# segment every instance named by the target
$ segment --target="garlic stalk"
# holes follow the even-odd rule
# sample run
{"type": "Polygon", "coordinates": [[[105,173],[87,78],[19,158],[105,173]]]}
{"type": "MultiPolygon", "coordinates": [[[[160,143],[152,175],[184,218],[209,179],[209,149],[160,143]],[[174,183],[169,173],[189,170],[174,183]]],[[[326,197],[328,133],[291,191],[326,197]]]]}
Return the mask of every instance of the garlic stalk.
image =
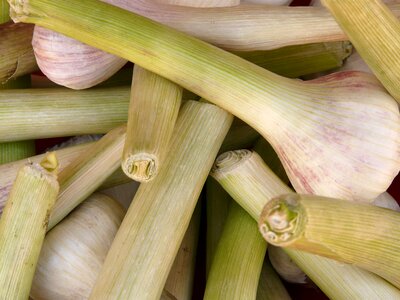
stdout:
{"type": "MultiPolygon", "coordinates": [[[[244,51],[264,50],[278,48],[289,45],[345,40],[347,39],[332,17],[325,10],[308,8],[271,8],[267,6],[251,5],[241,5],[230,8],[192,8],[176,6],[164,5],[145,0],[123,1],[104,1],[122,8],[139,14],[177,29],[229,50],[244,51]],[[299,23],[308,30],[299,29],[299,23]],[[281,27],[283,22],[286,27],[281,27]],[[249,23],[249,20],[257,20],[249,23]],[[208,21],[212,19],[212,24],[208,21]]],[[[76,89],[81,89],[93,86],[116,72],[123,63],[119,57],[114,57],[115,62],[111,62],[110,54],[93,48],[65,36],[40,27],[36,26],[33,38],[33,45],[36,57],[41,69],[51,80],[65,86],[76,89]],[[90,66],[82,66],[82,61],[90,62],[90,66]]]]}
{"type": "MultiPolygon", "coordinates": [[[[270,170],[256,153],[245,150],[238,150],[225,153],[219,156],[215,164],[211,174],[247,212],[257,221],[266,202],[270,199],[278,195],[291,192],[289,188],[279,180],[279,178],[270,170]]],[[[302,251],[286,249],[286,251],[292,259],[323,292],[331,299],[340,299],[344,300],[351,299],[397,299],[400,295],[400,291],[385,280],[374,274],[356,267],[350,265],[339,263],[331,259],[325,258],[307,253],[302,251]]]]}
{"type": "Polygon", "coordinates": [[[129,87],[116,87],[112,88],[102,88],[83,91],[74,91],[63,88],[34,89],[0,90],[0,142],[53,137],[80,135],[85,134],[105,133],[127,121],[127,111],[129,100],[129,87]]]}
{"type": "Polygon", "coordinates": [[[58,164],[57,159],[53,153],[49,153],[40,164],[30,164],[23,167],[19,171],[12,189],[6,206],[0,220],[0,299],[26,299],[28,298],[36,266],[42,246],[47,227],[49,215],[56,199],[58,193],[59,187],[56,176],[58,164]]]}
{"type": "Polygon", "coordinates": [[[355,0],[344,0],[340,1],[332,0],[323,0],[322,2],[329,10],[346,33],[353,44],[361,56],[392,96],[400,103],[400,90],[399,86],[400,76],[400,67],[398,62],[400,61],[400,23],[396,17],[384,3],[380,0],[363,1],[355,0]]]}
{"type": "Polygon", "coordinates": [[[116,171],[119,166],[126,134],[126,126],[123,125],[112,130],[88,148],[86,152],[73,161],[60,172],[58,180],[60,184],[60,192],[53,210],[50,215],[49,224],[49,230],[52,228],[66,216],[78,205],[97,189],[112,173],[116,171]]]}
{"type": "MultiPolygon", "coordinates": [[[[290,300],[291,298],[285,288],[279,277],[275,271],[273,267],[266,257],[264,262],[260,276],[260,279],[257,294],[257,299],[262,300],[290,300]]],[[[271,248],[270,244],[267,248],[271,248]]]]}
{"type": "Polygon", "coordinates": [[[13,0],[12,4],[14,20],[34,23],[69,34],[74,37],[137,63],[147,69],[175,82],[223,108],[245,121],[265,137],[277,152],[294,187],[298,192],[319,194],[340,193],[337,197],[353,200],[369,201],[385,191],[400,169],[399,151],[400,141],[400,118],[397,104],[371,75],[354,72],[332,74],[309,82],[283,78],[220,49],[132,13],[95,0],[65,2],[51,2],[47,0],[13,0]],[[98,26],[96,21],[104,17],[116,23],[108,22],[98,26]]]}
{"type": "Polygon", "coordinates": [[[171,266],[188,225],[199,195],[214,160],[232,121],[232,116],[216,106],[189,100],[183,107],[179,115],[170,144],[168,155],[164,166],[153,180],[145,184],[141,184],[113,243],[89,299],[114,299],[118,297],[122,299],[156,299],[160,297],[171,266]]]}
{"type": "Polygon", "coordinates": [[[293,261],[288,254],[278,247],[270,246],[268,248],[268,256],[271,263],[274,268],[279,275],[286,281],[294,283],[303,284],[307,282],[307,276],[293,261]]]}
{"type": "Polygon", "coordinates": [[[31,42],[33,30],[33,26],[26,24],[16,24],[9,22],[11,23],[0,24],[0,34],[1,38],[0,49],[0,85],[10,80],[30,73],[39,69],[38,68],[33,53],[31,42]]]}
{"type": "Polygon", "coordinates": [[[223,231],[213,258],[211,268],[208,275],[204,299],[256,299],[258,283],[267,247],[267,245],[257,231],[257,227],[251,216],[241,208],[238,204],[233,202],[230,206],[229,211],[224,227],[223,231]]]}
{"type": "Polygon", "coordinates": [[[121,166],[127,176],[139,182],[147,182],[153,179],[157,174],[159,169],[162,165],[169,147],[169,142],[178,114],[182,98],[182,88],[174,83],[154,73],[148,71],[137,65],[134,68],[128,116],[127,131],[122,157],[121,166]]]}
{"type": "Polygon", "coordinates": [[[288,247],[327,257],[357,266],[375,273],[387,280],[400,289],[400,260],[398,254],[400,250],[400,230],[398,225],[400,221],[400,214],[391,210],[362,203],[351,202],[313,195],[287,194],[275,198],[268,202],[265,206],[259,220],[259,227],[262,235],[269,243],[281,247],[288,247]]]}
{"type": "MultiPolygon", "coordinates": [[[[29,141],[24,141],[4,143],[0,143],[0,164],[2,164],[17,160],[34,155],[35,153],[35,145],[33,140],[27,140],[29,141]]],[[[6,83],[2,84],[0,79],[0,89],[27,88],[30,86],[30,76],[25,76],[20,78],[9,81],[6,83]]],[[[11,20],[9,16],[9,6],[7,0],[0,0],[0,24],[7,22],[11,20]]],[[[6,48],[8,52],[10,50],[6,48]]]]}
{"type": "Polygon", "coordinates": [[[30,295],[35,300],[49,300],[58,299],[62,300],[73,299],[87,299],[93,286],[116,233],[123,218],[124,210],[116,201],[109,197],[101,194],[96,193],[92,195],[46,235],[35,274],[30,295]]]}

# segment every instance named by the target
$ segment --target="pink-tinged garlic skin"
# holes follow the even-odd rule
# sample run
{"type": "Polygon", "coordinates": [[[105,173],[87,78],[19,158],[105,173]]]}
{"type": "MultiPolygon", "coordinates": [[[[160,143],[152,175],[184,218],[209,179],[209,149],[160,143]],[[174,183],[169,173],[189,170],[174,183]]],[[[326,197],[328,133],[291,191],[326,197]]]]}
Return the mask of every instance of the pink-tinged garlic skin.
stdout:
{"type": "Polygon", "coordinates": [[[360,72],[340,72],[332,74],[307,82],[305,86],[309,85],[309,97],[301,102],[297,110],[289,106],[285,117],[276,129],[273,144],[283,164],[293,186],[298,193],[314,194],[324,196],[335,197],[355,201],[365,201],[370,202],[380,194],[386,190],[400,169],[400,120],[398,106],[395,100],[389,95],[372,75],[360,72]],[[323,90],[318,90],[318,86],[323,87],[323,90]]]}
{"type": "Polygon", "coordinates": [[[55,32],[36,25],[33,34],[32,44],[37,63],[40,69],[49,79],[58,84],[77,90],[92,87],[106,80],[118,71],[126,62],[126,60],[97,49],[55,32]]]}

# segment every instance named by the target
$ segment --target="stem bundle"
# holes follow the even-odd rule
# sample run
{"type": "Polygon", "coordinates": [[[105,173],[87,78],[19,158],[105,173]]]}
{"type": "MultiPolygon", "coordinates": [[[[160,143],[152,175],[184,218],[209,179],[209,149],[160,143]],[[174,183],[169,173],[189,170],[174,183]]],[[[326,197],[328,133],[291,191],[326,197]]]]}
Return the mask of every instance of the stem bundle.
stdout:
{"type": "MultiPolygon", "coordinates": [[[[236,151],[228,152],[219,156],[211,174],[229,193],[255,220],[258,220],[264,206],[270,199],[278,195],[292,191],[278,179],[255,152],[251,152],[247,150],[236,151]]],[[[394,299],[400,296],[400,291],[385,280],[378,276],[369,272],[350,265],[339,263],[334,260],[296,250],[286,249],[287,252],[292,259],[327,296],[332,299],[364,299],[368,298],[373,299],[377,298],[394,299]]]]}
{"type": "Polygon", "coordinates": [[[69,35],[96,47],[130,60],[174,82],[225,109],[246,122],[260,132],[272,145],[278,154],[296,191],[318,194],[326,194],[327,189],[341,192],[337,197],[370,201],[387,189],[400,168],[399,150],[400,146],[400,118],[397,104],[370,75],[354,72],[333,74],[311,82],[305,82],[283,78],[220,49],[132,13],[95,0],[64,2],[46,0],[10,1],[13,8],[13,16],[16,21],[32,22],[69,35]],[[106,23],[98,21],[108,19],[106,23]]]}
{"type": "Polygon", "coordinates": [[[232,121],[233,117],[221,109],[213,105],[188,101],[181,110],[170,144],[170,148],[164,166],[153,180],[140,186],[112,245],[100,274],[91,295],[91,299],[115,299],[119,297],[126,299],[155,299],[160,297],[173,261],[188,225],[199,195],[213,162],[232,121]]]}

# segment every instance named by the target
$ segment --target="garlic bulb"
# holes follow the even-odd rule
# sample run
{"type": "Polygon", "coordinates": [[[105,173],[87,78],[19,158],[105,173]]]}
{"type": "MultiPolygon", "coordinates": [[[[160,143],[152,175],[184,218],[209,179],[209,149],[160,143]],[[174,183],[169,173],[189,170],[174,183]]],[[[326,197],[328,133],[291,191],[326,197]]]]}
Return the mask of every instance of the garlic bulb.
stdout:
{"type": "Polygon", "coordinates": [[[83,89],[94,86],[106,80],[118,71],[126,62],[126,60],[89,46],[80,42],[50,30],[35,25],[33,36],[32,44],[37,63],[40,69],[49,79],[58,84],[75,89],[83,89]]]}
{"type": "Polygon", "coordinates": [[[124,212],[121,206],[113,199],[101,194],[96,193],[91,196],[59,224],[48,233],[44,242],[31,289],[31,297],[35,300],[47,299],[51,300],[72,299],[87,299],[93,286],[111,244],[122,220],[124,212]]]}

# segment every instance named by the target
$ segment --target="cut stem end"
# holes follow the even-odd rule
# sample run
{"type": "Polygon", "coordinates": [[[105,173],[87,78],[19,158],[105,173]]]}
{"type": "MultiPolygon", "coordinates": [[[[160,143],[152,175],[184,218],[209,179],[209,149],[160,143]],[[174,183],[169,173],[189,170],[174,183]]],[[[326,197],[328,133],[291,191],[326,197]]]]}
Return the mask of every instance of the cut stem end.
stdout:
{"type": "Polygon", "coordinates": [[[122,168],[125,174],[132,179],[139,182],[147,182],[153,179],[157,173],[158,165],[157,158],[147,153],[140,153],[133,155],[129,155],[123,164],[122,168]]]}
{"type": "Polygon", "coordinates": [[[299,212],[302,208],[299,204],[300,197],[295,194],[288,194],[273,199],[266,204],[261,214],[259,222],[259,229],[262,235],[267,242],[276,246],[284,246],[298,237],[299,228],[301,228],[302,220],[299,212]]]}

